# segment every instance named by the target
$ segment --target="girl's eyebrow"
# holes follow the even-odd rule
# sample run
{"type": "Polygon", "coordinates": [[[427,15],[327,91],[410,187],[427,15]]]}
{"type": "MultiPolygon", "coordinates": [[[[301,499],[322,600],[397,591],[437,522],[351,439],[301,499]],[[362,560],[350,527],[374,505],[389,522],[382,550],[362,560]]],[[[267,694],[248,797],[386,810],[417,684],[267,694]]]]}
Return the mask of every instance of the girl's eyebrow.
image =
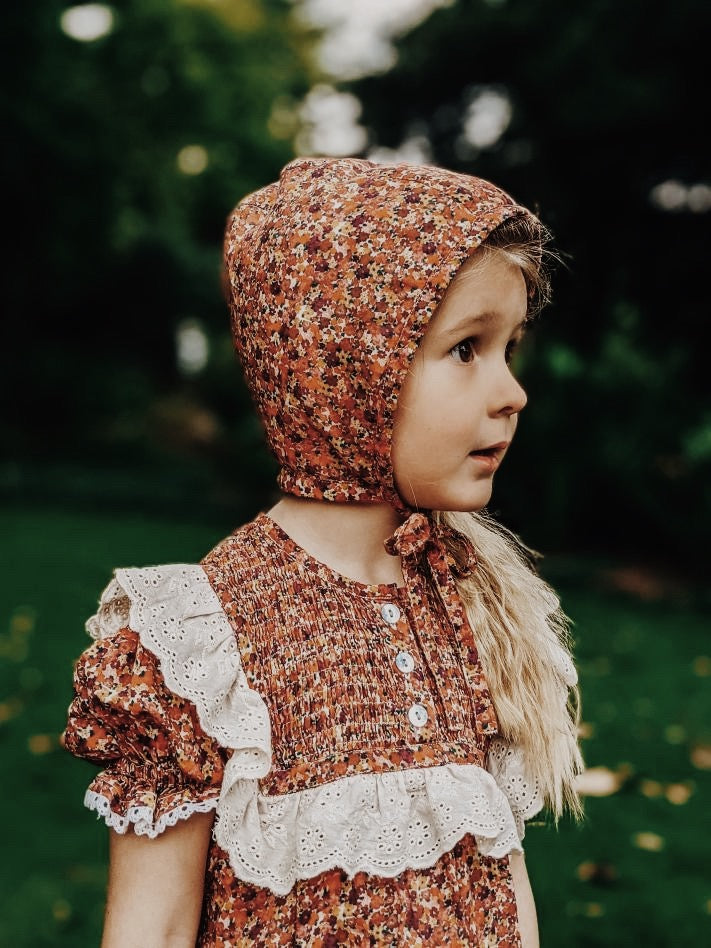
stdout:
{"type": "MultiPolygon", "coordinates": [[[[486,325],[492,323],[500,318],[500,314],[494,311],[484,311],[464,318],[445,330],[443,334],[447,336],[458,336],[467,331],[471,330],[480,325],[486,325]]],[[[522,331],[528,322],[528,318],[524,317],[521,321],[512,328],[512,334],[518,332],[522,331]]]]}

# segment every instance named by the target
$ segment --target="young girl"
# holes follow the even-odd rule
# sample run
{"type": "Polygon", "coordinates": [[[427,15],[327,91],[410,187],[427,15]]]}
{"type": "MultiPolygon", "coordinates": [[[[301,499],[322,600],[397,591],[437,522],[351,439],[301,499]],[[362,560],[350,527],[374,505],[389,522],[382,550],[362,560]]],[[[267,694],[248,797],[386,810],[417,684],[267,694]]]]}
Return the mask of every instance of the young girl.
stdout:
{"type": "Polygon", "coordinates": [[[269,443],[280,464],[280,502],[220,542],[199,564],[117,569],[87,627],[95,642],[78,660],[65,743],[70,752],[104,765],[84,799],[113,830],[103,948],[134,946],[538,945],[535,911],[522,856],[523,823],[546,805],[557,818],[566,804],[577,811],[574,777],[581,767],[572,703],[577,678],[566,646],[566,624],[554,592],[531,570],[517,540],[481,513],[527,398],[508,367],[527,321],[546,295],[544,228],[534,216],[489,182],[429,166],[381,166],[363,160],[299,159],[286,166],[278,181],[243,199],[229,219],[224,253],[235,343],[269,443]]]}

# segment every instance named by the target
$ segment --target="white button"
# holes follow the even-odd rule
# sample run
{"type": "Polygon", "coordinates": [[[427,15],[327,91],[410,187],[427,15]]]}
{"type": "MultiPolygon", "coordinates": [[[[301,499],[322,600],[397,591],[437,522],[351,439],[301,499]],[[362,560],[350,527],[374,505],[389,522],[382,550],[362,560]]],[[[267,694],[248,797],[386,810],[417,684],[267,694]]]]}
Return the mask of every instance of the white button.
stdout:
{"type": "Polygon", "coordinates": [[[406,651],[400,651],[396,656],[395,661],[397,668],[404,673],[410,673],[414,668],[415,663],[411,654],[406,651]]]}
{"type": "Polygon", "coordinates": [[[398,606],[392,603],[384,603],[381,607],[381,616],[385,622],[391,625],[395,625],[400,618],[401,612],[398,606]]]}
{"type": "Polygon", "coordinates": [[[420,704],[413,704],[408,711],[408,717],[411,724],[416,727],[422,727],[427,721],[429,716],[428,712],[424,705],[420,704]]]}

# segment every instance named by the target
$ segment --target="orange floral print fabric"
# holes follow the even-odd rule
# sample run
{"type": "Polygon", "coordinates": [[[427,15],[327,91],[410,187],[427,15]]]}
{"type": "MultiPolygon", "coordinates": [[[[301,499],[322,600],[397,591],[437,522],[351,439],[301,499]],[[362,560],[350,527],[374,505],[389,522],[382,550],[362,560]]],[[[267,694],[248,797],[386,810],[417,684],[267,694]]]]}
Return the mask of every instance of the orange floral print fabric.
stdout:
{"type": "Polygon", "coordinates": [[[508,859],[481,857],[470,834],[465,836],[429,870],[407,870],[392,880],[359,872],[350,880],[342,870],[327,871],[313,879],[298,882],[287,896],[276,896],[267,889],[236,883],[225,854],[214,846],[209,857],[205,908],[197,948],[250,948],[254,946],[288,946],[306,948],[346,945],[356,948],[431,948],[438,945],[453,948],[520,948],[517,911],[508,859]]]}
{"type": "Polygon", "coordinates": [[[269,516],[261,515],[224,540],[201,563],[233,628],[249,685],[267,702],[272,732],[272,769],[260,786],[268,795],[299,791],[338,777],[454,762],[485,766],[488,743],[497,733],[496,717],[476,651],[469,652],[443,616],[442,607],[432,586],[422,586],[422,599],[413,604],[407,588],[388,584],[367,586],[342,576],[308,555],[269,516]],[[415,729],[406,715],[413,702],[428,707],[432,720],[415,729]],[[399,651],[417,656],[411,672],[403,676],[393,661],[399,651]],[[400,616],[393,625],[384,621],[380,612],[384,603],[396,604],[400,616]]]}

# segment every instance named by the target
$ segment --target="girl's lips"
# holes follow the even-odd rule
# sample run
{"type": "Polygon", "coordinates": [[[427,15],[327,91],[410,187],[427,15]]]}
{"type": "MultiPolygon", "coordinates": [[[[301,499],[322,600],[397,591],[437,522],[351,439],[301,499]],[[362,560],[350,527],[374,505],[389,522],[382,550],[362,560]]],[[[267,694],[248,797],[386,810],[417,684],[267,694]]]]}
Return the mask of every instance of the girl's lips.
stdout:
{"type": "Polygon", "coordinates": [[[479,465],[487,471],[491,473],[497,470],[500,464],[500,457],[494,454],[489,455],[472,452],[469,456],[479,465]]]}
{"type": "Polygon", "coordinates": [[[492,473],[498,469],[508,446],[509,442],[501,442],[490,446],[470,452],[469,456],[488,472],[492,473]]]}

